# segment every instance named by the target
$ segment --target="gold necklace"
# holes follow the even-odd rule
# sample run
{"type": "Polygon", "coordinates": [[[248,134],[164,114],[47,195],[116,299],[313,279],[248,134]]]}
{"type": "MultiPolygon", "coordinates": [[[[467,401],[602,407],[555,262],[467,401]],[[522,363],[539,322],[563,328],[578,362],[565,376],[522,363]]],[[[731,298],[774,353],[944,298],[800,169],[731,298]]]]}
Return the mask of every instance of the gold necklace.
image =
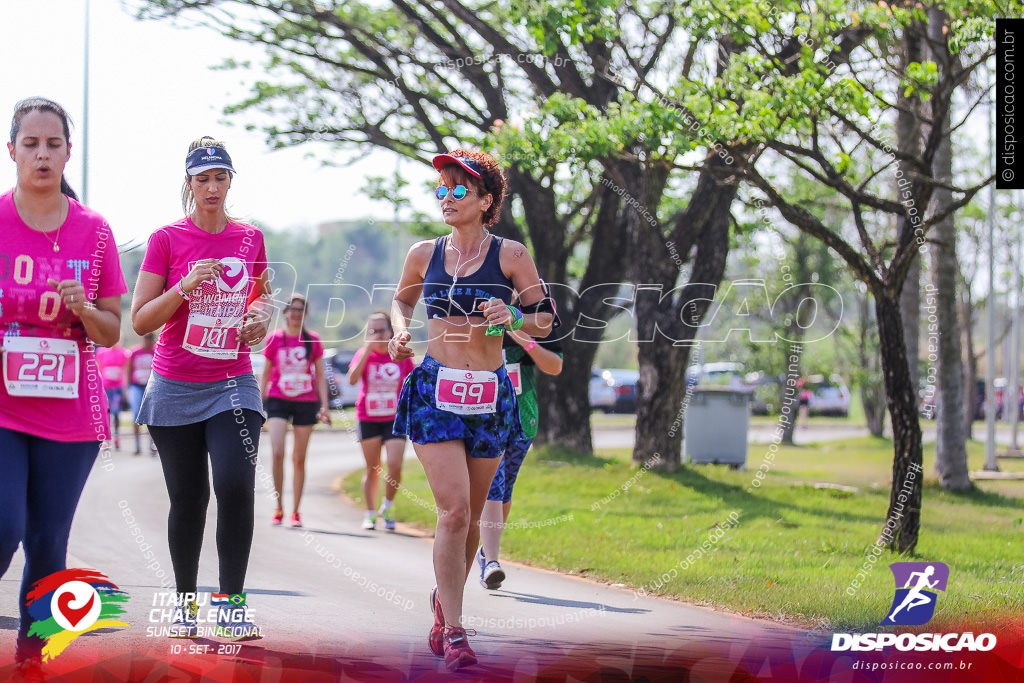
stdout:
{"type": "Polygon", "coordinates": [[[60,233],[67,216],[65,204],[62,199],[56,237],[52,239],[46,234],[53,229],[47,229],[29,220],[27,213],[22,210],[17,201],[17,195],[15,192],[13,197],[16,208],[20,218],[29,226],[46,237],[48,241],[51,241],[53,245],[53,251],[57,254],[60,250],[58,244],[60,233]]]}

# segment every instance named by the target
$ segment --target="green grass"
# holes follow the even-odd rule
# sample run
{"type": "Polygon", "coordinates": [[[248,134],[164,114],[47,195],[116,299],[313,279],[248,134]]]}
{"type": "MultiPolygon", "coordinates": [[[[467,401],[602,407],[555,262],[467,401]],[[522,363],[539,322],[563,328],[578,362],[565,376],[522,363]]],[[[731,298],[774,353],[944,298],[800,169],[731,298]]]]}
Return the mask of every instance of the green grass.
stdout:
{"type": "MultiPolygon", "coordinates": [[[[851,596],[846,591],[865,563],[867,551],[879,534],[888,505],[892,441],[864,437],[842,442],[781,448],[760,487],[751,486],[768,449],[758,444],[750,449],[747,472],[721,466],[689,466],[670,474],[641,471],[630,464],[628,449],[599,451],[596,457],[585,457],[557,447],[531,451],[517,483],[510,528],[503,534],[502,557],[590,578],[624,584],[656,594],[756,616],[835,628],[874,628],[885,615],[893,596],[893,579],[887,564],[898,561],[942,561],[950,567],[950,582],[927,629],[963,624],[1019,622],[1024,595],[1024,551],[1022,547],[1024,481],[983,482],[970,494],[953,494],[942,489],[933,476],[934,446],[925,445],[925,484],[920,540],[914,557],[900,557],[884,551],[851,596]],[[856,489],[815,488],[815,483],[842,484],[856,489]]],[[[399,494],[398,519],[430,527],[435,523],[431,496],[418,461],[408,460],[402,485],[419,503],[399,494]]],[[[971,470],[980,469],[984,456],[983,444],[972,442],[969,448],[971,470]]],[[[358,500],[360,472],[346,478],[345,491],[358,500]]],[[[1024,471],[1024,461],[1000,461],[1005,471],[1024,471]]]]}

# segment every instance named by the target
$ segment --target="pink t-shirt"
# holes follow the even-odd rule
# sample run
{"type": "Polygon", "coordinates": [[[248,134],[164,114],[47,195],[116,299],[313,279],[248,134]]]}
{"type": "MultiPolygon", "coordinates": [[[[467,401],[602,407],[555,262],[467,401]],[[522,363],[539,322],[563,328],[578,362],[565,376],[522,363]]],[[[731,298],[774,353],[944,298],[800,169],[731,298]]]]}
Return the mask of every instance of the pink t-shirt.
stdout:
{"type": "Polygon", "coordinates": [[[120,266],[117,247],[105,218],[69,197],[68,215],[58,232],[41,233],[28,227],[16,212],[12,190],[0,196],[0,230],[4,236],[0,249],[0,334],[3,338],[3,380],[0,390],[0,427],[58,441],[98,441],[108,437],[107,403],[95,357],[95,346],[87,338],[82,321],[65,307],[63,300],[46,280],[76,279],[82,282],[90,299],[119,296],[128,291],[120,266]],[[55,239],[60,251],[54,251],[55,239]]]}
{"type": "Polygon", "coordinates": [[[145,386],[148,382],[151,372],[155,349],[154,347],[147,350],[141,345],[132,348],[130,353],[132,366],[132,370],[130,380],[131,384],[145,386]]]}
{"type": "Polygon", "coordinates": [[[111,348],[97,348],[96,358],[100,369],[102,381],[105,389],[115,389],[125,387],[127,383],[126,366],[131,352],[119,345],[111,348]]]}
{"type": "Polygon", "coordinates": [[[226,271],[216,280],[205,281],[191,293],[189,300],[183,301],[165,325],[156,345],[152,369],[163,377],[177,381],[206,382],[236,377],[252,371],[248,346],[239,342],[241,319],[246,311],[249,294],[267,266],[263,235],[259,229],[243,223],[228,223],[223,231],[217,234],[207,233],[186,217],[173,224],[160,228],[151,235],[141,269],[165,278],[165,290],[172,289],[191,269],[197,260],[216,258],[224,263],[226,271]]]}
{"type": "Polygon", "coordinates": [[[318,395],[315,379],[315,361],[323,356],[324,350],[318,336],[312,332],[307,332],[312,339],[312,358],[307,360],[305,345],[300,336],[288,336],[282,328],[269,335],[264,354],[271,365],[271,371],[267,396],[295,401],[318,401],[318,395]]]}
{"type": "MultiPolygon", "coordinates": [[[[397,408],[398,399],[404,380],[415,368],[414,362],[408,358],[399,363],[392,360],[389,354],[371,351],[361,377],[360,391],[356,404],[358,421],[386,421],[394,419],[397,408]]],[[[357,365],[365,351],[365,347],[358,349],[351,362],[351,366],[357,365]]]]}

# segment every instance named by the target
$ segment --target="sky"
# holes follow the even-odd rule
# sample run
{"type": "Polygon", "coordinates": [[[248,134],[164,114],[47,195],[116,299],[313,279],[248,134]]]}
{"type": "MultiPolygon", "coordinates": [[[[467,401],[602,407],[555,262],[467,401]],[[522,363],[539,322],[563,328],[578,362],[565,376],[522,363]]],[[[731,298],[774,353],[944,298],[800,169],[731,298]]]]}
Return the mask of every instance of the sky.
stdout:
{"type": "MultiPolygon", "coordinates": [[[[391,205],[371,201],[361,191],[367,175],[391,175],[398,158],[382,150],[348,168],[321,167],[320,159],[326,155],[339,164],[353,155],[318,145],[270,151],[260,131],[246,132],[242,118],[225,119],[222,107],[244,99],[253,76],[246,72],[210,70],[225,58],[260,60],[262,51],[202,28],[183,29],[168,22],[137,21],[119,0],[90,0],[88,204],[107,218],[119,244],[145,240],[157,228],[181,218],[180,190],[184,174],[184,159],[190,141],[207,134],[225,142],[237,171],[228,200],[228,212],[276,230],[311,230],[321,222],[370,216],[392,218],[391,205]],[[306,158],[315,151],[321,158],[306,158]]],[[[61,103],[72,117],[72,155],[64,175],[81,196],[83,179],[85,0],[0,0],[0,107],[5,143],[9,135],[10,118],[16,101],[28,96],[44,96],[61,103]]],[[[415,189],[433,175],[427,167],[403,159],[399,168],[415,189]]],[[[5,156],[6,170],[0,172],[0,194],[13,186],[16,178],[15,165],[5,156]]],[[[436,211],[436,201],[427,193],[413,202],[420,211],[436,211]]]]}

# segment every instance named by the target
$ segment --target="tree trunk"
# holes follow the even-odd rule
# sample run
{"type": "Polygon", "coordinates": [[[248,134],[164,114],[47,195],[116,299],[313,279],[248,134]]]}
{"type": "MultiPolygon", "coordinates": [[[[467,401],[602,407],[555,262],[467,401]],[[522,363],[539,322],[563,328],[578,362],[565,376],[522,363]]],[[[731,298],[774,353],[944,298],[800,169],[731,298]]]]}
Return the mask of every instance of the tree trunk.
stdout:
{"type": "MultiPolygon", "coordinates": [[[[812,267],[810,262],[812,247],[810,236],[801,231],[793,242],[793,268],[791,269],[796,283],[808,283],[812,281],[812,267]]],[[[790,297],[786,302],[786,316],[791,321],[787,328],[787,339],[797,346],[802,345],[805,329],[811,325],[807,320],[798,320],[797,316],[802,297],[790,297]]],[[[798,399],[795,409],[791,410],[787,420],[782,421],[782,444],[794,445],[794,435],[800,411],[798,399]]],[[[801,375],[802,353],[794,354],[796,359],[795,373],[798,379],[801,375]]],[[[780,406],[784,405],[786,388],[784,384],[780,388],[780,406]]],[[[804,307],[804,316],[808,315],[809,307],[804,307]]]]}
{"type": "MultiPolygon", "coordinates": [[[[647,467],[663,471],[672,471],[681,466],[682,441],[686,402],[686,388],[685,373],[691,348],[687,346],[673,346],[673,342],[661,335],[655,335],[653,342],[639,344],[638,355],[640,374],[638,385],[636,439],[632,457],[635,464],[647,463],[647,467]]],[[[652,314],[647,305],[640,303],[653,297],[637,297],[637,316],[652,314]]]]}
{"type": "Polygon", "coordinates": [[[872,436],[879,438],[883,437],[886,408],[886,401],[883,376],[880,361],[877,324],[870,306],[870,295],[866,294],[857,296],[861,344],[858,345],[858,352],[861,378],[860,385],[861,400],[868,429],[872,436]]]}
{"type": "Polygon", "coordinates": [[[539,410],[537,446],[557,442],[583,453],[593,453],[589,383],[592,364],[603,332],[593,321],[607,323],[619,310],[603,304],[602,295],[591,286],[606,283],[620,283],[625,276],[626,262],[621,256],[626,246],[625,232],[620,223],[620,197],[603,185],[599,189],[597,216],[592,228],[593,244],[581,288],[582,296],[559,284],[567,281],[564,240],[565,226],[557,223],[554,198],[550,191],[528,176],[517,174],[509,177],[516,191],[532,199],[523,202],[538,270],[542,278],[552,285],[552,293],[562,325],[555,332],[562,344],[564,357],[562,374],[555,377],[536,372],[539,410]],[[589,327],[576,325],[581,319],[590,321],[589,327]]]}
{"type": "MultiPolygon", "coordinates": [[[[937,360],[936,424],[937,428],[935,469],[944,488],[954,490],[966,490],[972,486],[968,473],[965,430],[963,420],[964,379],[957,309],[957,277],[960,272],[956,253],[956,229],[951,214],[933,227],[934,241],[930,247],[932,263],[932,284],[927,295],[929,377],[931,364],[937,360]]],[[[942,122],[943,138],[937,149],[933,164],[933,176],[952,185],[952,146],[949,114],[942,122]]],[[[952,193],[945,188],[936,187],[933,194],[934,211],[944,211],[952,202],[952,193]]],[[[933,32],[944,24],[941,12],[933,11],[929,30],[933,32]]]]}
{"type": "MultiPolygon", "coordinates": [[[[633,463],[647,463],[655,452],[662,458],[653,467],[665,471],[672,471],[681,465],[682,425],[686,391],[685,373],[690,351],[689,342],[693,341],[724,274],[729,247],[730,208],[737,191],[737,184],[720,180],[717,173],[726,162],[713,155],[706,162],[688,206],[677,226],[684,225],[688,233],[688,242],[695,247],[689,283],[677,294],[674,290],[678,269],[667,249],[660,231],[644,230],[642,226],[632,233],[637,278],[648,275],[641,281],[655,285],[637,289],[635,306],[639,339],[639,358],[640,376],[637,389],[637,415],[633,463]]],[[[674,229],[672,242],[684,245],[685,241],[674,229]]]]}
{"type": "Polygon", "coordinates": [[[894,434],[894,452],[892,482],[889,506],[880,539],[891,549],[902,554],[910,553],[915,549],[919,535],[923,477],[922,462],[922,442],[917,410],[916,389],[911,380],[898,300],[887,291],[877,291],[875,295],[876,314],[878,322],[883,372],[885,377],[887,401],[894,434]]]}
{"type": "Polygon", "coordinates": [[[916,258],[909,270],[900,299],[900,313],[902,321],[909,375],[916,399],[920,382],[919,353],[920,309],[921,301],[920,294],[921,260],[916,258]]]}
{"type": "MultiPolygon", "coordinates": [[[[903,334],[909,366],[910,379],[917,399],[920,382],[919,359],[920,301],[921,259],[916,255],[904,281],[900,301],[900,309],[903,327],[903,334]]],[[[899,107],[896,124],[897,148],[916,159],[920,158],[922,145],[921,132],[921,104],[918,96],[908,97],[901,88],[897,101],[899,107]]],[[[915,21],[904,32],[904,50],[901,56],[904,71],[910,64],[922,62],[925,58],[923,27],[915,21]]],[[[895,194],[898,199],[905,188],[899,184],[909,182],[909,172],[895,182],[895,194]]],[[[898,219],[896,235],[902,235],[908,228],[908,217],[904,215],[898,219]]],[[[921,169],[915,163],[909,170],[927,174],[927,169],[921,169]]],[[[925,207],[914,205],[915,210],[923,211],[925,207]]]]}
{"type": "Polygon", "coordinates": [[[560,375],[553,377],[537,371],[536,375],[539,410],[538,431],[534,443],[538,445],[558,443],[583,453],[593,453],[592,435],[590,418],[589,383],[593,360],[598,348],[596,344],[578,344],[571,344],[571,350],[564,354],[563,367],[560,375]]]}

